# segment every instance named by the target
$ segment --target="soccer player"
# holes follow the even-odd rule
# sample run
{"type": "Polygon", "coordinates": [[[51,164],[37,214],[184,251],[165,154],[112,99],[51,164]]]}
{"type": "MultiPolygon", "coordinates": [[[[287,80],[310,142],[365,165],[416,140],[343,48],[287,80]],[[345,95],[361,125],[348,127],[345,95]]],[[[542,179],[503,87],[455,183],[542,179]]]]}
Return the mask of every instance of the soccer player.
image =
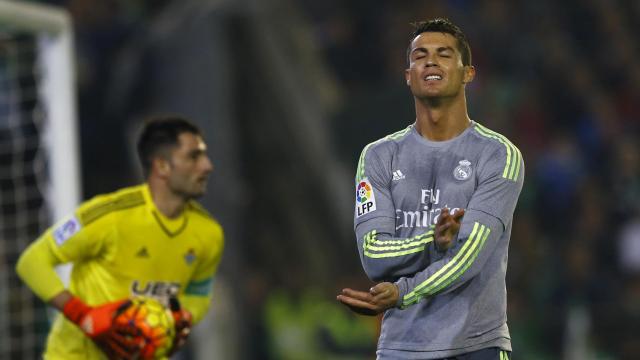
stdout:
{"type": "Polygon", "coordinates": [[[162,301],[175,303],[175,294],[181,305],[181,310],[173,308],[177,334],[172,353],[185,342],[192,322],[197,323],[207,312],[211,298],[212,281],[223,252],[223,233],[220,225],[194,200],[205,192],[208,175],[213,167],[206,153],[206,145],[198,128],[185,119],[174,116],[152,118],[146,122],[137,143],[137,149],[146,179],[145,183],[96,197],[80,205],[74,213],[46,231],[24,251],[17,264],[17,273],[39,297],[61,311],[63,315],[56,318],[49,335],[44,359],[103,359],[107,355],[117,358],[134,358],[140,349],[126,336],[132,329],[114,329],[113,318],[131,303],[126,299],[136,295],[152,296],[162,301]],[[55,265],[73,263],[69,288],[65,287],[54,271],[55,265]]]}
{"type": "Polygon", "coordinates": [[[475,72],[467,39],[458,27],[445,18],[417,23],[407,52],[408,62],[405,77],[415,101],[416,122],[404,129],[367,145],[362,152],[356,174],[355,232],[361,261],[368,276],[378,283],[368,291],[344,289],[337,299],[357,312],[371,315],[384,312],[377,352],[378,359],[509,359],[511,352],[510,337],[506,321],[506,293],[505,278],[513,212],[523,184],[524,166],[520,151],[505,137],[470,119],[467,112],[465,86],[473,80],[475,72]]]}

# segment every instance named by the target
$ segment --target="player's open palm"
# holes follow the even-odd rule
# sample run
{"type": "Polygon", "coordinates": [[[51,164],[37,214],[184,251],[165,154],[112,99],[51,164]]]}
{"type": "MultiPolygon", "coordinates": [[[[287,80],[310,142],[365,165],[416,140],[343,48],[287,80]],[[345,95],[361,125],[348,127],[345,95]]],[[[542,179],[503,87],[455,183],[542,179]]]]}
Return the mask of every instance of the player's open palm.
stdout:
{"type": "Polygon", "coordinates": [[[438,250],[443,251],[452,246],[454,238],[455,239],[460,228],[462,218],[466,210],[462,209],[458,209],[451,215],[449,208],[443,208],[441,212],[435,227],[434,236],[435,242],[438,250]]]}
{"type": "Polygon", "coordinates": [[[360,314],[373,316],[383,312],[386,310],[395,306],[399,297],[399,292],[397,287],[394,283],[384,282],[376,285],[369,290],[369,292],[359,291],[347,288],[342,290],[341,294],[337,296],[337,299],[353,311],[360,314]]]}

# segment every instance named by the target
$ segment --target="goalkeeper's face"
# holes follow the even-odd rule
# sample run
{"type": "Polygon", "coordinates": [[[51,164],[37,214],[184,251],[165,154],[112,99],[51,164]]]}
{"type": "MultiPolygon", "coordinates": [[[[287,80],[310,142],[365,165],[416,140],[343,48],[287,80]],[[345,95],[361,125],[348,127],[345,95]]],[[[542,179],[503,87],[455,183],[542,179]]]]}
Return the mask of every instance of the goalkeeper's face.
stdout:
{"type": "Polygon", "coordinates": [[[168,184],[171,191],[186,198],[193,198],[202,196],[205,192],[209,173],[213,170],[213,166],[206,152],[207,147],[202,138],[198,135],[190,133],[183,133],[179,135],[179,146],[171,152],[170,166],[171,170],[168,179],[168,184]]]}

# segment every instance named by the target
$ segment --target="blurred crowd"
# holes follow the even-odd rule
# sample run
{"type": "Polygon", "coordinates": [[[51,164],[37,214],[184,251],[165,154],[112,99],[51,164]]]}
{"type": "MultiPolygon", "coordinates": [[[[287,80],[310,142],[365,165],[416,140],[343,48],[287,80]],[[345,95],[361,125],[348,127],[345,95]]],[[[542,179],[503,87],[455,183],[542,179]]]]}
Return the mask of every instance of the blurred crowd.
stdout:
{"type": "MultiPolygon", "coordinates": [[[[350,189],[358,155],[366,144],[414,122],[413,101],[404,81],[405,54],[412,22],[444,15],[459,25],[468,36],[478,76],[466,89],[471,118],[505,135],[521,149],[526,167],[525,185],[514,218],[508,269],[508,317],[517,359],[632,359],[640,357],[640,225],[640,46],[636,39],[639,32],[640,2],[631,0],[540,1],[473,0],[393,1],[273,1],[297,10],[298,22],[288,29],[293,39],[304,33],[303,41],[326,72],[323,85],[335,96],[323,103],[332,159],[348,170],[344,186],[350,189]]],[[[255,77],[264,80],[270,70],[261,54],[244,55],[257,45],[239,30],[244,27],[236,5],[219,20],[227,25],[228,50],[233,73],[245,75],[226,80],[235,97],[231,121],[238,126],[233,134],[223,134],[241,140],[234,149],[243,166],[232,173],[245,189],[235,210],[239,215],[224,226],[242,228],[227,240],[238,247],[223,266],[222,277],[232,286],[230,311],[238,312],[243,325],[236,344],[247,344],[242,352],[246,358],[301,359],[373,358],[377,329],[377,319],[353,316],[332,299],[341,286],[370,286],[360,267],[349,218],[337,223],[329,220],[333,206],[313,191],[319,178],[301,176],[299,169],[311,166],[295,156],[296,145],[268,144],[249,128],[258,126],[265,132],[288,129],[249,118],[244,85],[255,77]]],[[[151,109],[144,84],[160,70],[148,53],[130,50],[144,47],[145,29],[171,1],[68,1],[47,1],[67,6],[75,19],[78,60],[78,84],[85,198],[135,181],[134,163],[126,147],[132,119],[146,111],[161,109],[157,101],[151,109]],[[127,75],[137,79],[126,89],[114,79],[114,71],[132,58],[137,53],[138,71],[127,75]],[[115,144],[107,149],[96,147],[107,138],[115,144]]],[[[254,84],[254,95],[269,97],[269,90],[254,84]]],[[[174,90],[198,95],[199,87],[174,90]]],[[[275,21],[292,22],[283,11],[275,21]]],[[[268,101],[264,106],[284,107],[268,101]]]]}

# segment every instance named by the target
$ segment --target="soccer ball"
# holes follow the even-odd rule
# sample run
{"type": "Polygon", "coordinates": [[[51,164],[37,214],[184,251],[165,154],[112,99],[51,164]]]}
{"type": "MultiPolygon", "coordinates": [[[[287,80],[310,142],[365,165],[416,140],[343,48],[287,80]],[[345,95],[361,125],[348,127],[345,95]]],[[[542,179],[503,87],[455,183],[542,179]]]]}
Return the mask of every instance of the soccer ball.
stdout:
{"type": "Polygon", "coordinates": [[[147,297],[135,297],[131,299],[132,303],[125,311],[115,318],[115,322],[120,325],[127,326],[135,326],[139,336],[136,337],[136,341],[140,341],[141,351],[139,357],[142,359],[153,359],[165,357],[171,349],[175,335],[174,319],[170,311],[159,301],[153,298],[147,297]]]}

